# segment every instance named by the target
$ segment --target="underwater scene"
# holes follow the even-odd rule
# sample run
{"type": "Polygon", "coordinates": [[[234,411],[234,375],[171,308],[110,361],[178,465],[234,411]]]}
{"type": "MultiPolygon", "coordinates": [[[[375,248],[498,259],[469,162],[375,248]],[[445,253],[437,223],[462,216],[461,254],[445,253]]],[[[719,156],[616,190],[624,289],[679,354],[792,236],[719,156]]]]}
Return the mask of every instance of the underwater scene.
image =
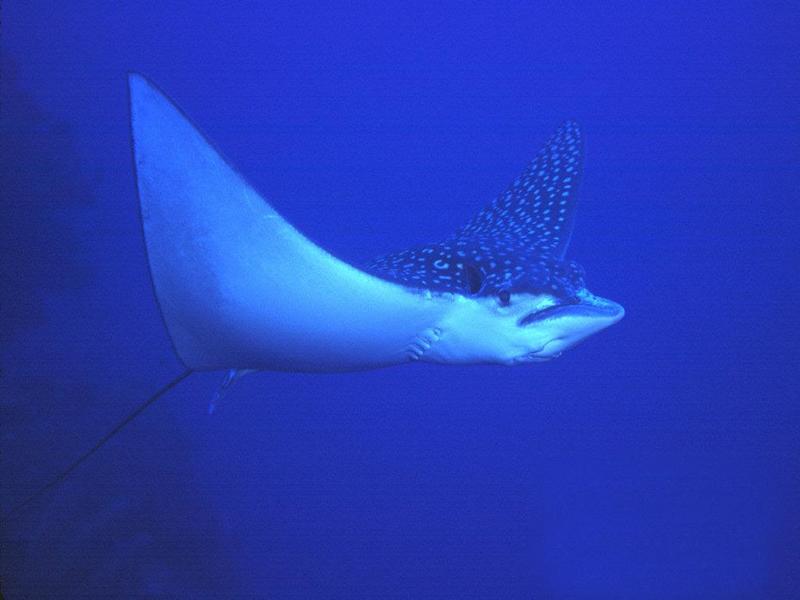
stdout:
{"type": "Polygon", "coordinates": [[[0,594],[1,598],[374,599],[800,599],[800,277],[800,12],[793,3],[525,3],[45,2],[8,0],[0,5],[0,594]]]}

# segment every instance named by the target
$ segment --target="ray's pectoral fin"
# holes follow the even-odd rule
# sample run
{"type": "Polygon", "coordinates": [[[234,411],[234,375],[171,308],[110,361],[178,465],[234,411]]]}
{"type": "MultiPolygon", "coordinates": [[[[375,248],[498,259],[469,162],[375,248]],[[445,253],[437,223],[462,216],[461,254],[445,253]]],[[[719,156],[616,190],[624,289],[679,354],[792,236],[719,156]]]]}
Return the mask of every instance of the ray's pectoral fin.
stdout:
{"type": "Polygon", "coordinates": [[[434,303],[424,303],[402,287],[367,274],[339,260],[309,241],[284,219],[231,167],[173,103],[144,77],[132,74],[129,78],[134,155],[143,226],[154,288],[169,333],[180,359],[191,369],[262,369],[316,371],[353,370],[386,366],[405,361],[404,348],[415,333],[435,322],[434,303]]]}
{"type": "Polygon", "coordinates": [[[492,202],[470,220],[455,236],[460,240],[489,238],[502,241],[506,245],[528,250],[538,254],[563,258],[568,247],[573,227],[578,188],[583,171],[583,140],[578,123],[566,120],[551,136],[518,178],[492,202]]]}
{"type": "Polygon", "coordinates": [[[439,243],[416,247],[381,257],[370,267],[379,276],[409,285],[470,295],[506,288],[512,280],[528,279],[528,287],[568,294],[574,293],[573,286],[557,271],[570,271],[570,263],[563,260],[570,240],[583,161],[581,131],[575,122],[567,121],[553,134],[520,176],[501,194],[454,234],[439,243]]]}

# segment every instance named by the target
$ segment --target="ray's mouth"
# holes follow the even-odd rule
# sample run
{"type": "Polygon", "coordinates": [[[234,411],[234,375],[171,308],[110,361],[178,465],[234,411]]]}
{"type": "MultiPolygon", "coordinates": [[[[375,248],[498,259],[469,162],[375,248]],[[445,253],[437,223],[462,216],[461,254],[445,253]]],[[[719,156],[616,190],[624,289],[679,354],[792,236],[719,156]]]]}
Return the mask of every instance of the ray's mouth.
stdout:
{"type": "Polygon", "coordinates": [[[522,327],[550,318],[557,316],[562,313],[567,309],[574,307],[574,304],[558,304],[530,313],[523,317],[518,321],[518,325],[522,327]]]}
{"type": "Polygon", "coordinates": [[[612,319],[620,316],[622,308],[614,302],[606,301],[598,302],[599,298],[592,302],[581,301],[579,298],[575,300],[547,307],[541,310],[530,313],[519,320],[518,325],[522,327],[528,326],[535,323],[568,315],[590,318],[599,318],[612,319]]]}

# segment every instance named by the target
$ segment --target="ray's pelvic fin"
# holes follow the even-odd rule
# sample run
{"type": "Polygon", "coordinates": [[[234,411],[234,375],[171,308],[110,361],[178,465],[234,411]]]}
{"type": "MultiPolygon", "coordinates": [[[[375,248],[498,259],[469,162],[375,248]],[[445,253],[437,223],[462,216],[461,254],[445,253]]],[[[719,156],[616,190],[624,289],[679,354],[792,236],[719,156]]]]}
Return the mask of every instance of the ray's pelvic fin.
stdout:
{"type": "Polygon", "coordinates": [[[240,379],[247,374],[255,372],[255,370],[245,369],[229,369],[226,373],[222,382],[213,395],[208,408],[208,414],[211,415],[215,413],[219,401],[229,392],[231,387],[240,379]]]}

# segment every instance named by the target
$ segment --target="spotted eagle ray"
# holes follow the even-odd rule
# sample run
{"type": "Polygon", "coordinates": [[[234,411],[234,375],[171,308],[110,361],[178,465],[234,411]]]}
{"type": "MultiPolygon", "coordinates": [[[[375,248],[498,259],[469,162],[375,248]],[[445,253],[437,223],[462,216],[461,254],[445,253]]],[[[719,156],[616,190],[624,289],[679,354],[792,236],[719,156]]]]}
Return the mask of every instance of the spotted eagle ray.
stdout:
{"type": "Polygon", "coordinates": [[[439,243],[420,246],[381,257],[364,269],[355,268],[324,251],[291,226],[220,154],[175,104],[142,75],[129,75],[133,152],[143,228],[153,288],[176,353],[188,369],[147,399],[69,467],[10,511],[14,513],[60,482],[146,408],[196,370],[228,370],[222,391],[243,373],[259,370],[327,372],[373,369],[417,361],[451,364],[521,364],[550,360],[591,335],[619,321],[625,313],[619,304],[593,295],[586,289],[582,267],[565,257],[572,230],[583,157],[582,133],[575,122],[565,122],[551,137],[518,179],[462,228],[439,243]]]}
{"type": "Polygon", "coordinates": [[[226,369],[304,371],[345,371],[392,366],[417,360],[451,364],[497,363],[506,365],[547,360],[623,317],[623,309],[616,303],[593,296],[585,288],[581,267],[563,258],[570,238],[582,159],[580,128],[570,121],[559,128],[520,177],[508,189],[455,234],[438,243],[389,254],[362,271],[332,256],[298,232],[230,166],[172,102],[141,75],[130,75],[130,89],[134,153],[145,238],[155,291],[174,347],[184,364],[192,370],[226,369]]]}

